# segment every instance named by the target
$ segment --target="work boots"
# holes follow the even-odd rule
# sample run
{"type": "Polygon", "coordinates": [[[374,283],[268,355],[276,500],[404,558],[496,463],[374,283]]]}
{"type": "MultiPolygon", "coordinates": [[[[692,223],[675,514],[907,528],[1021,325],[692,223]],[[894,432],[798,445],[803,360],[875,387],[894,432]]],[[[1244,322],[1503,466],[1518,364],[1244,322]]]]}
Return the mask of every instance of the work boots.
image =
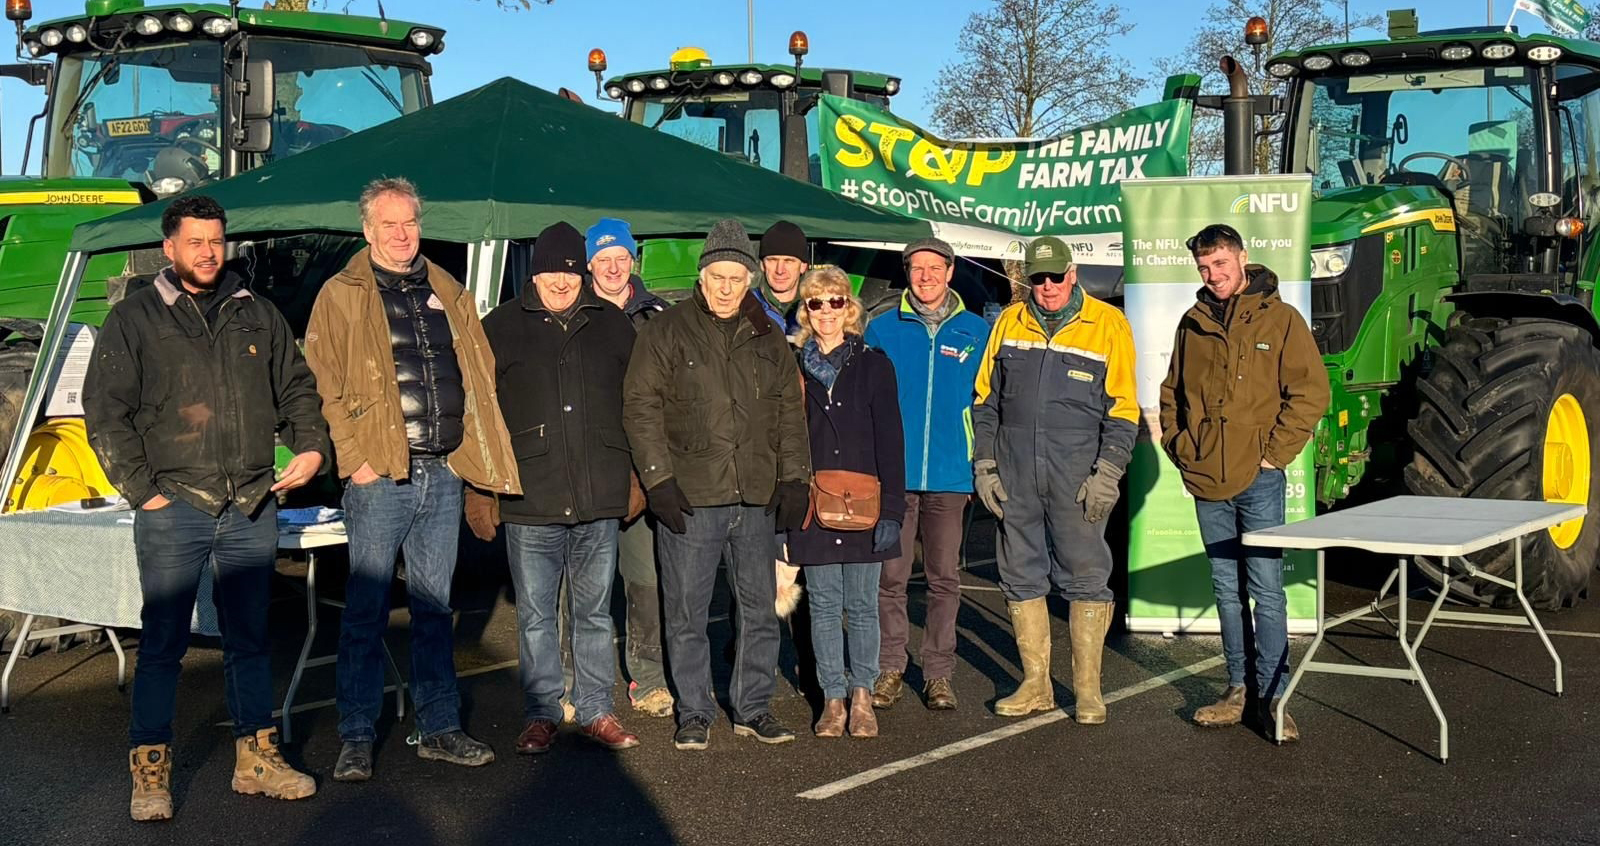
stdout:
{"type": "Polygon", "coordinates": [[[236,762],[231,789],[240,794],[263,794],[272,798],[292,800],[310,797],[317,791],[313,778],[294,769],[284,760],[278,747],[278,735],[275,727],[257,730],[253,735],[236,738],[236,762]]]}
{"type": "Polygon", "coordinates": [[[1071,663],[1075,701],[1075,722],[1086,725],[1099,724],[1106,722],[1107,713],[1101,692],[1101,663],[1104,639],[1110,624],[1114,603],[1110,601],[1071,601],[1070,608],[1071,663]]]}
{"type": "Polygon", "coordinates": [[[848,731],[851,736],[857,738],[873,738],[878,736],[879,729],[872,703],[871,693],[865,688],[851,688],[850,693],[848,711],[848,731]]]}
{"type": "Polygon", "coordinates": [[[1246,705],[1247,691],[1245,687],[1229,685],[1220,700],[1213,704],[1197,709],[1193,718],[1196,724],[1208,727],[1225,727],[1239,724],[1242,720],[1246,705]]]}
{"type": "Polygon", "coordinates": [[[994,709],[998,716],[1022,716],[1037,711],[1047,711],[1055,708],[1050,670],[1051,640],[1049,618],[1045,597],[1039,597],[1021,602],[1008,602],[1008,608],[1012,621],[1024,678],[1016,692],[995,702],[994,709]]]}
{"type": "MultiPolygon", "coordinates": [[[[1260,711],[1260,721],[1268,739],[1275,739],[1275,722],[1277,707],[1280,700],[1276,698],[1269,701],[1263,699],[1259,705],[1260,711]]],[[[1291,715],[1285,709],[1283,723],[1283,742],[1296,742],[1300,740],[1300,734],[1297,726],[1291,715]]]]}
{"type": "Polygon", "coordinates": [[[136,821],[164,820],[172,818],[172,803],[170,789],[171,761],[168,744],[141,745],[129,751],[129,765],[132,778],[132,790],[130,806],[130,817],[136,821]]]}

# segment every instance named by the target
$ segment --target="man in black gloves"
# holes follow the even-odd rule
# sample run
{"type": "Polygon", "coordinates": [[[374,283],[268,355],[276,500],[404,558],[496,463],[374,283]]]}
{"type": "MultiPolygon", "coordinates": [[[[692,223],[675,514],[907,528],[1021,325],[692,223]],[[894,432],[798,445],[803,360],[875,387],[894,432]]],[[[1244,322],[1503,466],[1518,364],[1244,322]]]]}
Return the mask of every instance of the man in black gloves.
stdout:
{"type": "Polygon", "coordinates": [[[775,532],[799,529],[806,515],[811,471],[800,376],[786,339],[748,290],[758,264],[753,246],[739,222],[723,219],[708,234],[699,263],[699,282],[693,295],[641,327],[624,384],[624,425],[649,507],[659,522],[657,536],[667,653],[678,696],[677,749],[704,750],[717,708],[712,689],[707,624],[718,564],[726,549],[728,581],[737,606],[737,652],[730,692],[735,718],[734,733],[769,743],[789,742],[795,736],[768,711],[779,650],[779,625],[775,610],[775,532]]]}

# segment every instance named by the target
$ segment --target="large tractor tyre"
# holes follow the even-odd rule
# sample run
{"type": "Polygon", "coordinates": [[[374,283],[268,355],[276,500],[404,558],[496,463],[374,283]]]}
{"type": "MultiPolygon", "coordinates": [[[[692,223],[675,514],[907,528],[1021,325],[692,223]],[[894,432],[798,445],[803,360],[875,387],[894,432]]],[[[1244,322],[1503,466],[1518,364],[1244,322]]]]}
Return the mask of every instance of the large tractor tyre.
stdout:
{"type": "Polygon", "coordinates": [[[29,379],[37,358],[37,346],[30,341],[7,343],[0,343],[0,463],[9,449],[12,436],[20,419],[29,379]]]}
{"type": "MultiPolygon", "coordinates": [[[[1590,506],[1600,503],[1600,472],[1596,472],[1593,447],[1600,447],[1600,356],[1588,331],[1572,324],[1537,318],[1475,318],[1450,329],[1442,346],[1433,351],[1433,366],[1416,384],[1418,411],[1408,428],[1415,455],[1403,472],[1407,489],[1418,495],[1568,502],[1590,506]]],[[[1524,593],[1535,606],[1550,611],[1569,607],[1585,596],[1600,547],[1600,515],[1589,515],[1532,535],[1523,541],[1524,593]]],[[[1452,584],[1451,594],[1462,601],[1506,607],[1516,603],[1512,590],[1477,580],[1452,584]]],[[[1515,569],[1512,545],[1501,544],[1468,557],[1472,563],[1487,572],[1510,579],[1515,569]]],[[[1437,585],[1444,582],[1438,560],[1418,559],[1418,568],[1437,585]]]]}

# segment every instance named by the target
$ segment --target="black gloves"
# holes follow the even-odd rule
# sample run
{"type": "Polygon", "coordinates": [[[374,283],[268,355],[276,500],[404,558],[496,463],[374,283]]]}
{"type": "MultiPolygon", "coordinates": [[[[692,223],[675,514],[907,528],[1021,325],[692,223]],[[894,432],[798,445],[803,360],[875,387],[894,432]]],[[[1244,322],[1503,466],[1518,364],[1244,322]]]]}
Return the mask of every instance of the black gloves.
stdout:
{"type": "Polygon", "coordinates": [[[768,514],[775,514],[775,529],[780,532],[797,531],[801,529],[809,510],[810,500],[810,485],[803,481],[781,481],[777,483],[771,502],[765,509],[768,514]]]}
{"type": "Polygon", "coordinates": [[[878,553],[892,551],[897,558],[900,554],[900,549],[902,526],[901,522],[892,520],[880,520],[874,528],[873,552],[878,553]]]}
{"type": "Polygon", "coordinates": [[[684,534],[686,530],[685,516],[695,513],[674,477],[669,477],[646,492],[646,497],[649,509],[656,517],[660,525],[677,534],[684,534]]]}

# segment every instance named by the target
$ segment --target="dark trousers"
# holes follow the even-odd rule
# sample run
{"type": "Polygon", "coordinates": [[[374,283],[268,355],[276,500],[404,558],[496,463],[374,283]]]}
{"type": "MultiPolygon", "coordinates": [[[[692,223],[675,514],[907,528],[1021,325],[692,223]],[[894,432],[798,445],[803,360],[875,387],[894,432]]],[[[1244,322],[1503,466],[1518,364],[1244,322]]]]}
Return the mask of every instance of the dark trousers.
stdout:
{"type": "Polygon", "coordinates": [[[1108,520],[1087,522],[1083,504],[1076,502],[1076,494],[1087,474],[1087,466],[1078,472],[1061,472],[1059,465],[1026,458],[1026,445],[1012,445],[1001,436],[1001,478],[1009,499],[1004,504],[997,549],[997,560],[1002,592],[1008,601],[1019,602],[1046,596],[1053,583],[1068,601],[1113,601],[1109,583],[1113,562],[1110,549],[1104,538],[1108,520]]]}
{"type": "Polygon", "coordinates": [[[880,663],[882,672],[904,672],[907,665],[908,616],[907,611],[907,584],[912,572],[918,537],[922,540],[923,568],[928,586],[926,616],[921,652],[922,673],[926,679],[949,678],[955,670],[956,620],[960,604],[960,555],[966,494],[909,492],[906,496],[907,509],[902,532],[901,555],[884,563],[878,594],[878,609],[881,631],[880,663]]]}
{"type": "Polygon", "coordinates": [[[656,528],[652,517],[642,516],[620,531],[618,539],[618,573],[622,578],[626,599],[626,625],[625,664],[629,680],[636,686],[630,690],[630,697],[639,698],[653,691],[667,686],[663,659],[662,636],[662,614],[655,548],[656,528]]]}
{"type": "Polygon", "coordinates": [[[744,723],[768,711],[775,684],[773,672],[779,657],[780,632],[774,604],[776,594],[774,520],[761,506],[696,507],[694,514],[685,516],[686,532],[681,535],[658,526],[656,536],[663,593],[666,642],[677,699],[679,724],[691,717],[713,722],[717,708],[713,690],[707,624],[719,561],[727,560],[727,577],[737,611],[735,618],[735,661],[729,694],[736,720],[744,723]]]}
{"type": "Polygon", "coordinates": [[[276,501],[269,497],[253,517],[231,505],[215,518],[179,499],[154,511],[139,510],[135,515],[134,534],[143,601],[141,612],[142,627],[133,687],[129,746],[171,743],[178,677],[188,645],[197,592],[202,579],[209,575],[223,645],[225,698],[236,736],[246,736],[274,724],[271,715],[273,694],[267,624],[270,583],[277,547],[276,501]]]}
{"type": "Polygon", "coordinates": [[[397,481],[384,477],[365,485],[347,484],[344,494],[350,566],[337,660],[339,733],[344,741],[373,741],[383,694],[383,672],[380,640],[388,625],[390,591],[398,552],[404,551],[411,623],[411,677],[408,688],[416,708],[417,726],[424,739],[459,729],[459,698],[453,659],[453,616],[450,601],[462,510],[463,484],[442,458],[413,459],[407,480],[397,481]]]}

